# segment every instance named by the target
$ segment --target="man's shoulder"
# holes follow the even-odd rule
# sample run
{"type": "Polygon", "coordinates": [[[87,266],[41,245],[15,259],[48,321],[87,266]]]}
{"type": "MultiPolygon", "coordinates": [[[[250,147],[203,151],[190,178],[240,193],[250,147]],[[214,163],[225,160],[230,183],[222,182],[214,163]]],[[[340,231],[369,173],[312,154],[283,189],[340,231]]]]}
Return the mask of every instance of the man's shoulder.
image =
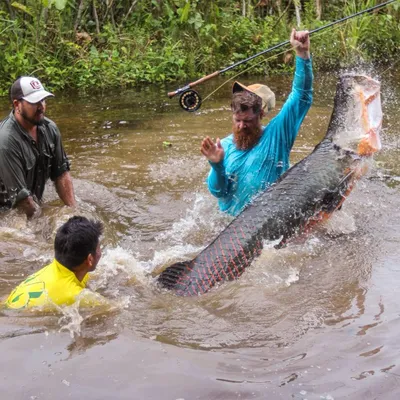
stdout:
{"type": "Polygon", "coordinates": [[[53,271],[53,263],[49,263],[38,270],[27,278],[24,282],[26,282],[32,280],[38,279],[43,280],[45,280],[49,277],[47,276],[52,276],[54,272],[53,271]]]}
{"type": "Polygon", "coordinates": [[[41,128],[41,131],[45,134],[49,141],[53,143],[58,140],[61,136],[61,134],[58,128],[58,127],[54,121],[46,117],[45,116],[44,121],[44,122],[41,128]]]}
{"type": "Polygon", "coordinates": [[[44,125],[48,127],[53,130],[57,131],[57,134],[59,131],[58,127],[55,122],[47,117],[44,117],[44,125]]]}
{"type": "Polygon", "coordinates": [[[65,271],[54,260],[52,262],[26,278],[21,284],[17,286],[7,299],[6,304],[7,308],[17,309],[28,308],[36,306],[41,306],[52,303],[59,304],[73,304],[75,297],[82,289],[71,278],[71,274],[65,273],[65,271]]]}
{"type": "Polygon", "coordinates": [[[39,270],[34,273],[30,275],[15,288],[8,298],[6,302],[8,307],[13,308],[23,308],[27,306],[31,297],[35,299],[39,298],[46,289],[47,283],[45,278],[46,272],[46,268],[50,266],[45,266],[39,270]]]}
{"type": "Polygon", "coordinates": [[[10,126],[11,128],[14,124],[12,123],[15,121],[11,114],[9,114],[0,121],[0,131],[6,131],[10,130],[10,126]]]}
{"type": "Polygon", "coordinates": [[[234,144],[234,138],[233,134],[230,134],[221,140],[221,144],[224,146],[229,146],[233,144],[234,144]]]}
{"type": "Polygon", "coordinates": [[[50,264],[49,264],[44,267],[31,276],[34,280],[39,280],[45,283],[47,290],[63,290],[63,288],[67,288],[70,290],[77,285],[76,284],[75,274],[67,268],[62,265],[54,259],[50,264]]]}
{"type": "Polygon", "coordinates": [[[17,135],[18,131],[15,120],[11,115],[8,115],[7,117],[0,121],[0,147],[4,149],[5,148],[7,148],[15,142],[16,143],[20,141],[20,140],[17,135]]]}

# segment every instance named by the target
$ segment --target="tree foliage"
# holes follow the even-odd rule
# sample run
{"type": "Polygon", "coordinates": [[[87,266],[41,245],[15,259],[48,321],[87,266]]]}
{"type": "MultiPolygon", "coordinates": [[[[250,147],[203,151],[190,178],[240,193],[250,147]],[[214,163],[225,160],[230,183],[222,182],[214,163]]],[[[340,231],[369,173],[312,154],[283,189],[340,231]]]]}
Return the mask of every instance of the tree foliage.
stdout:
{"type": "MultiPolygon", "coordinates": [[[[0,49],[3,55],[0,61],[0,88],[4,91],[17,76],[24,74],[36,75],[53,88],[73,87],[86,88],[136,85],[142,82],[157,82],[188,79],[218,70],[287,39],[292,26],[310,30],[377,4],[376,0],[274,0],[45,0],[4,0],[0,5],[0,49]]],[[[391,62],[399,51],[400,35],[400,7],[398,1],[370,15],[365,14],[312,37],[312,48],[316,67],[322,69],[364,61],[391,62]]],[[[290,68],[292,63],[286,64],[287,58],[279,55],[258,60],[244,67],[253,66],[252,73],[269,73],[290,68]]]]}

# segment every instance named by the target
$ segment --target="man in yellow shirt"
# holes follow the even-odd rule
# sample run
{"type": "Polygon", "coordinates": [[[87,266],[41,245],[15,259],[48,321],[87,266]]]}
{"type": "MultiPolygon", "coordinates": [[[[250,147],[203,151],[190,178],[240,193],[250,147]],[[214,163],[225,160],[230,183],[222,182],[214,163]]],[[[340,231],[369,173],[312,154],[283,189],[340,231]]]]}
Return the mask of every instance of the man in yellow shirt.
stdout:
{"type": "Polygon", "coordinates": [[[21,309],[54,304],[59,305],[69,305],[75,302],[78,296],[86,286],[89,277],[88,272],[94,271],[101,257],[100,240],[103,230],[102,222],[89,220],[81,216],[72,217],[58,229],[54,242],[55,258],[51,263],[30,276],[12,291],[5,303],[6,307],[13,309],[21,309]]]}

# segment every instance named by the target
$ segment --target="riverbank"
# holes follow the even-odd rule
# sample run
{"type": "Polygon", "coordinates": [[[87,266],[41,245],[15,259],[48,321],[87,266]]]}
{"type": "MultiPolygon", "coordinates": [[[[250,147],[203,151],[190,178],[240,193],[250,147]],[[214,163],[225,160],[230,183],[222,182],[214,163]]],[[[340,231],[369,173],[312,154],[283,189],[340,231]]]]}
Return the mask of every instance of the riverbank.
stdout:
{"type": "MultiPolygon", "coordinates": [[[[177,81],[185,82],[224,68],[288,39],[291,27],[300,25],[299,29],[312,30],[375,5],[378,1],[336,1],[324,5],[322,13],[317,10],[316,4],[325,2],[304,1],[303,9],[298,12],[290,2],[280,1],[280,8],[255,6],[243,9],[240,1],[203,2],[199,4],[189,1],[141,2],[131,9],[131,2],[121,1],[118,6],[112,3],[110,7],[90,5],[81,0],[79,8],[61,0],[57,2],[27,0],[24,5],[17,2],[3,2],[0,6],[0,45],[3,56],[0,62],[0,94],[6,94],[11,83],[20,75],[34,75],[41,79],[50,90],[73,88],[87,90],[134,87],[140,84],[177,81]]],[[[400,5],[398,1],[371,14],[365,14],[313,35],[311,40],[315,71],[323,71],[352,66],[367,62],[389,65],[395,61],[399,51],[400,35],[400,5]]],[[[276,52],[260,57],[233,70],[232,75],[244,71],[250,74],[271,75],[293,70],[292,53],[289,47],[283,47],[276,52]]]]}

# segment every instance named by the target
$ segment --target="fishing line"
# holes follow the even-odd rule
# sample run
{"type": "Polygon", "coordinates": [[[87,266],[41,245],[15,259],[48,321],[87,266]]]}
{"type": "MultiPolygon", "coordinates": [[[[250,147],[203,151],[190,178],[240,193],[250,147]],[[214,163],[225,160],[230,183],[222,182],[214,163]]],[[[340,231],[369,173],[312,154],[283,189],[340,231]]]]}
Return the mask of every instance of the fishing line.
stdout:
{"type": "Polygon", "coordinates": [[[400,59],[396,60],[395,62],[393,62],[391,66],[390,66],[381,73],[380,75],[382,75],[389,71],[391,69],[399,62],[400,62],[400,59]]]}
{"type": "MultiPolygon", "coordinates": [[[[291,50],[295,50],[294,46],[290,49],[286,50],[273,55],[254,64],[242,71],[241,71],[224,82],[218,87],[206,96],[202,101],[202,103],[205,101],[224,86],[225,85],[239,76],[247,72],[253,68],[258,66],[262,64],[263,63],[275,58],[288,52],[291,50]]],[[[331,31],[327,30],[324,32],[319,32],[315,35],[313,36],[320,36],[322,35],[330,32],[331,31]]],[[[331,26],[332,30],[338,27],[335,26],[331,26]]]]}
{"type": "Polygon", "coordinates": [[[235,79],[246,72],[259,65],[270,60],[286,53],[287,53],[288,50],[286,50],[281,52],[267,58],[249,67],[233,76],[225,81],[218,87],[206,96],[202,101],[202,103],[205,101],[224,86],[231,81],[235,79]]]}
{"type": "MultiPolygon", "coordinates": [[[[203,101],[200,96],[192,87],[204,82],[212,78],[220,75],[238,66],[254,59],[255,58],[268,53],[279,48],[291,43],[288,39],[287,41],[283,42],[247,58],[247,59],[237,62],[230,66],[203,77],[194,82],[190,83],[187,85],[172,92],[167,93],[168,97],[171,98],[179,94],[180,94],[180,100],[179,98],[180,106],[186,111],[193,112],[199,109],[203,101]]],[[[399,0],[391,0],[358,12],[351,15],[332,22],[328,24],[310,31],[309,34],[311,35],[346,21],[350,19],[363,14],[383,7],[399,0]]],[[[241,74],[253,67],[260,64],[260,62],[242,72],[236,76],[241,74]]],[[[220,88],[218,88],[205,98],[206,100],[209,96],[214,93],[220,88]]],[[[221,87],[234,78],[231,78],[219,87],[221,87]]],[[[261,60],[264,62],[280,54],[271,57],[266,60],[261,60]]]]}

